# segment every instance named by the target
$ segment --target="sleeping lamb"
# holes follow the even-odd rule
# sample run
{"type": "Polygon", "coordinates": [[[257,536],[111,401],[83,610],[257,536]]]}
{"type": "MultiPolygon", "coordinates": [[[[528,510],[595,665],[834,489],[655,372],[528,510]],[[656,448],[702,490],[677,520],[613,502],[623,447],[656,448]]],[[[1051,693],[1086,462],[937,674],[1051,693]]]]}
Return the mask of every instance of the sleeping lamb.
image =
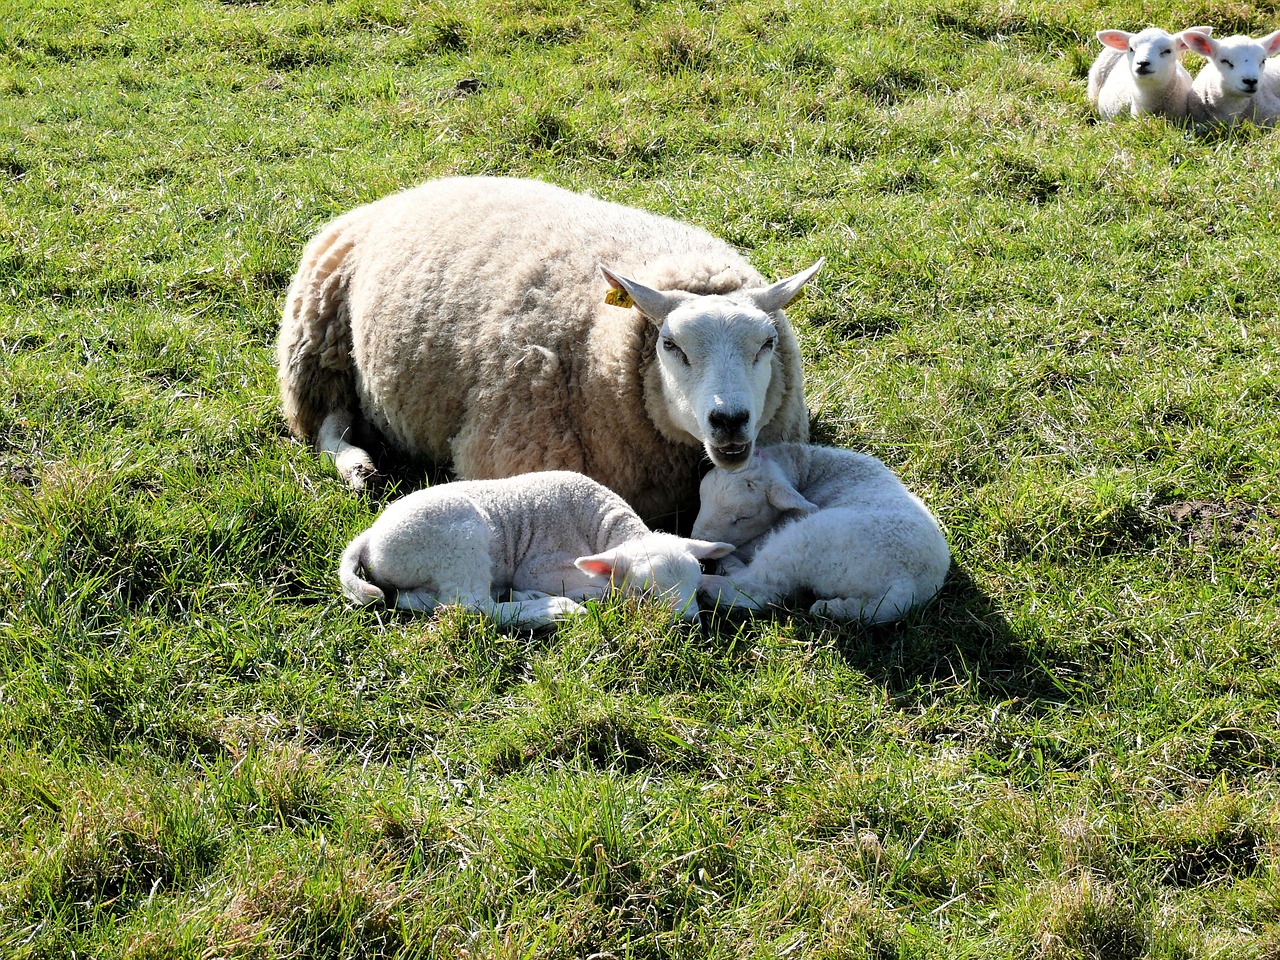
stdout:
{"type": "Polygon", "coordinates": [[[756,610],[796,595],[815,595],[810,613],[866,623],[887,623],[903,617],[911,608],[933,597],[942,585],[950,563],[949,547],[933,515],[879,459],[837,448],[786,443],[760,449],[749,466],[733,472],[717,468],[708,473],[701,484],[701,507],[693,528],[693,536],[731,540],[739,546],[736,553],[721,564],[723,576],[704,576],[703,591],[722,605],[756,610]]]}
{"type": "Polygon", "coordinates": [[[403,452],[452,467],[461,479],[496,478],[539,470],[568,469],[583,472],[616,491],[647,519],[663,518],[695,498],[704,450],[715,464],[731,468],[748,462],[755,442],[808,439],[799,345],[783,310],[822,264],[770,285],[731,247],[704,231],[666,218],[529,180],[464,176],[438,180],[358,208],[332,221],[307,245],[288,294],[276,350],[284,413],[291,429],[334,457],[339,474],[356,489],[376,470],[364,446],[369,427],[403,452]]]}
{"type": "Polygon", "coordinates": [[[632,595],[651,595],[665,602],[685,620],[697,618],[696,592],[702,575],[698,560],[724,557],[733,550],[732,544],[703,542],[651,531],[619,496],[579,473],[554,470],[498,480],[453,482],[417,491],[390,504],[372,525],[349,544],[340,561],[340,577],[346,597],[361,605],[388,601],[401,610],[428,611],[443,603],[462,603],[501,624],[545,625],[558,617],[580,611],[577,601],[602,596],[613,587],[632,595]]]}

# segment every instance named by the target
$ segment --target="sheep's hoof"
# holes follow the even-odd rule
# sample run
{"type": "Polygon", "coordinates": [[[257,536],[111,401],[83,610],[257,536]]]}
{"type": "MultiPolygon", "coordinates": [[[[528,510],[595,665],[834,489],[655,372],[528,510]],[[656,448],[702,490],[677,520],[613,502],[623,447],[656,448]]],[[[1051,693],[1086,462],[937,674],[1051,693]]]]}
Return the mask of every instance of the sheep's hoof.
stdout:
{"type": "Polygon", "coordinates": [[[363,460],[344,467],[339,465],[339,474],[353,492],[362,492],[374,478],[379,477],[379,472],[369,460],[363,460]]]}

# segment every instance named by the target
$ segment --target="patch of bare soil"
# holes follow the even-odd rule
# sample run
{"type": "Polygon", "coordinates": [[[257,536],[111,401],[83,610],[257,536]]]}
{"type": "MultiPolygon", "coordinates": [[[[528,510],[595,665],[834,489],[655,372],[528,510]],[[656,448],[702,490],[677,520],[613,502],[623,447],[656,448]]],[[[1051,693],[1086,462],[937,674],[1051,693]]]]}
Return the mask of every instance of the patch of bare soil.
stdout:
{"type": "Polygon", "coordinates": [[[1158,508],[1158,512],[1169,518],[1180,530],[1192,546],[1205,547],[1238,547],[1248,540],[1273,531],[1280,509],[1247,503],[1190,500],[1166,504],[1158,508]]]}

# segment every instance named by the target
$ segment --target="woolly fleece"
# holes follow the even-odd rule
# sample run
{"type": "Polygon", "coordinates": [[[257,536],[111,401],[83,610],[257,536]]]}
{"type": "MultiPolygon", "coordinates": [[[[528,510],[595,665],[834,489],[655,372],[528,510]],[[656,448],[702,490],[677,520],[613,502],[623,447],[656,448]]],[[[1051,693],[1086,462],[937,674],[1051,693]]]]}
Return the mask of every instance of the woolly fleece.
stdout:
{"type": "MultiPolygon", "coordinates": [[[[596,268],[601,262],[652,288],[738,299],[766,282],[733,248],[699,228],[536,181],[478,177],[441,179],[360,207],[330,222],[307,246],[287,298],[277,349],[280,387],[286,420],[296,435],[316,441],[327,416],[340,462],[368,425],[409,455],[451,465],[461,478],[494,478],[547,469],[578,470],[612,488],[649,521],[662,521],[695,498],[703,455],[701,441],[674,423],[655,354],[660,327],[634,309],[605,304],[610,286],[596,268]]],[[[778,333],[757,438],[761,443],[808,439],[799,345],[782,310],[769,316],[778,333]]]]}

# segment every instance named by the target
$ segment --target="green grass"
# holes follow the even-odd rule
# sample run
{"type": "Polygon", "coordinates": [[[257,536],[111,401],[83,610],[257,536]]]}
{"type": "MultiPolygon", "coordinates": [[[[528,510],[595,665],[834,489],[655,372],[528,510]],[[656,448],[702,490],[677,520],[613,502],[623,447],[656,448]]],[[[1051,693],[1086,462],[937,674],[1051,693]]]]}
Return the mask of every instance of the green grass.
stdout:
{"type": "Polygon", "coordinates": [[[13,958],[769,957],[1270,959],[1280,955],[1280,607],[1280,292],[1280,135],[1249,128],[1202,138],[1158,121],[1095,125],[1082,95],[1097,28],[1208,23],[1224,34],[1272,30],[1267,7],[926,0],[860,4],[546,0],[444,3],[175,0],[152,6],[17,0],[0,20],[0,797],[0,954],[13,958]],[[336,588],[337,553],[380,504],[347,494],[323,459],[285,435],[276,404],[272,350],[282,297],[305,241],[333,214],[435,175],[529,174],[695,222],[740,245],[767,275],[786,275],[825,255],[829,266],[791,311],[802,336],[816,437],[882,456],[945,522],[957,565],[939,600],[890,629],[844,629],[799,615],[687,633],[648,608],[613,602],[551,633],[504,633],[455,610],[429,619],[347,609],[336,588]]]}

